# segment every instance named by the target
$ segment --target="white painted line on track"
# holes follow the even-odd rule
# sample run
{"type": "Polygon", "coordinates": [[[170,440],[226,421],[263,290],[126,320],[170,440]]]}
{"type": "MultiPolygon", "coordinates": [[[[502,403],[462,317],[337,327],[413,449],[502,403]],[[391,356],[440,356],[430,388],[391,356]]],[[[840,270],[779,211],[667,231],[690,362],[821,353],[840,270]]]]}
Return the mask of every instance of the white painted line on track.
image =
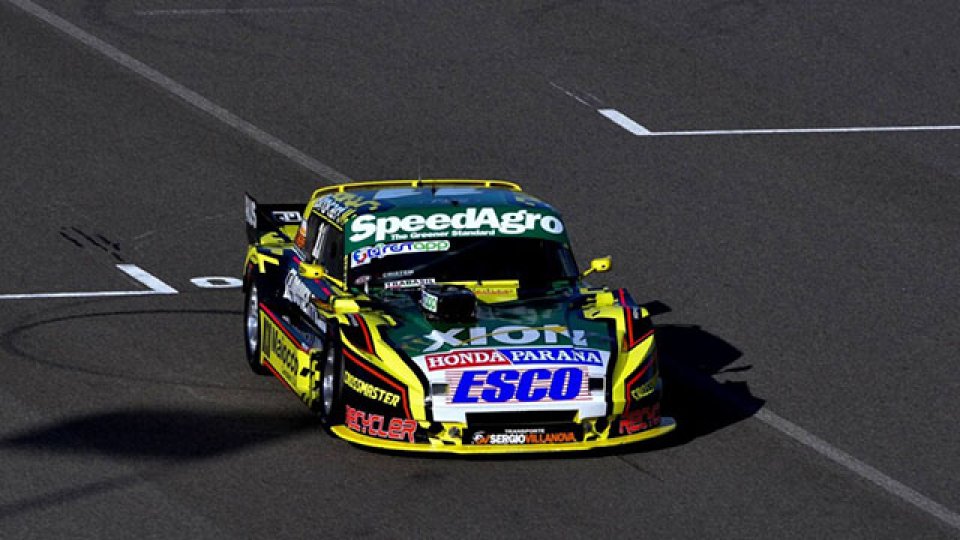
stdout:
{"type": "Polygon", "coordinates": [[[615,109],[606,108],[597,110],[599,113],[631,133],[635,135],[642,136],[651,135],[650,131],[627,116],[615,109]]]}
{"type": "Polygon", "coordinates": [[[934,517],[960,532],[960,515],[878,470],[828,443],[797,425],[763,407],[753,416],[758,420],[834,462],[876,485],[882,489],[934,517]]]}
{"type": "Polygon", "coordinates": [[[797,134],[826,134],[849,133],[895,132],[960,131],[960,125],[893,126],[835,127],[822,128],[768,129],[707,130],[679,131],[651,131],[616,109],[605,108],[596,110],[601,114],[633,134],[638,136],[655,137],[704,136],[768,135],[797,134]]]}
{"type": "Polygon", "coordinates": [[[134,13],[139,16],[193,16],[226,15],[269,14],[291,14],[311,12],[321,12],[323,8],[315,7],[305,7],[294,7],[254,8],[219,8],[173,9],[135,10],[134,13]]]}
{"type": "Polygon", "coordinates": [[[116,267],[148,288],[150,290],[121,291],[60,292],[40,293],[0,294],[0,300],[48,299],[63,298],[85,298],[166,295],[178,294],[177,290],[134,264],[118,264],[116,267]]]}
{"type": "Polygon", "coordinates": [[[231,127],[258,143],[286,157],[295,163],[329,181],[349,181],[348,177],[279,139],[147,65],[83,30],[55,14],[29,0],[0,0],[17,7],[103,55],[189,104],[231,127]]]}
{"type": "Polygon", "coordinates": [[[810,128],[782,129],[759,129],[725,130],[677,131],[655,132],[647,132],[646,136],[672,137],[681,136],[721,136],[744,135],[768,135],[791,134],[828,134],[851,133],[907,132],[952,131],[960,130],[960,125],[928,125],[926,126],[896,126],[854,127],[810,128]]]}
{"type": "Polygon", "coordinates": [[[177,294],[177,290],[171,287],[159,279],[135,265],[131,264],[118,264],[117,268],[146,286],[154,292],[158,294],[177,294]]]}

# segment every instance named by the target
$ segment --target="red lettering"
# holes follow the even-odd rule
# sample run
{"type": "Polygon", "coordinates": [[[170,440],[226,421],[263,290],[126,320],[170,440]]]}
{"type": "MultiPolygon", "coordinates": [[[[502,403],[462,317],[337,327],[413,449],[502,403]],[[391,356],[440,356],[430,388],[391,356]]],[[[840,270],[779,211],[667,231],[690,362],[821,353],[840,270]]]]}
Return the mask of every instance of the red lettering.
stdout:
{"type": "Polygon", "coordinates": [[[375,437],[396,440],[406,440],[412,443],[415,442],[415,433],[418,425],[416,421],[411,419],[391,418],[387,419],[382,415],[368,413],[346,405],[345,425],[353,431],[375,437]]]}
{"type": "Polygon", "coordinates": [[[346,413],[345,422],[348,428],[354,431],[362,433],[363,429],[360,423],[364,413],[348,405],[346,408],[346,413]]]}
{"type": "Polygon", "coordinates": [[[367,434],[373,436],[380,438],[385,438],[385,433],[382,428],[383,426],[384,420],[383,416],[368,413],[364,423],[367,434]]]}
{"type": "Polygon", "coordinates": [[[572,432],[560,432],[556,433],[532,433],[526,435],[526,444],[546,444],[565,443],[576,442],[576,435],[572,432]]]}
{"type": "Polygon", "coordinates": [[[414,443],[414,436],[417,426],[416,421],[408,419],[392,418],[389,425],[389,431],[387,435],[390,439],[397,440],[402,440],[406,438],[409,442],[414,443]]]}
{"type": "Polygon", "coordinates": [[[621,435],[626,434],[633,434],[643,430],[652,429],[660,424],[660,404],[656,403],[647,407],[625,413],[621,418],[619,425],[619,431],[621,435]]]}

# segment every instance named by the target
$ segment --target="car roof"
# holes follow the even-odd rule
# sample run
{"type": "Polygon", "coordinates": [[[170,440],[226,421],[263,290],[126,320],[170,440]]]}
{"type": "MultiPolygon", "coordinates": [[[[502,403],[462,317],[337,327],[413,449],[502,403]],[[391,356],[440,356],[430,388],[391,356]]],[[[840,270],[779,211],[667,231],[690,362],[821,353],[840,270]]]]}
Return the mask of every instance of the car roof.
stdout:
{"type": "Polygon", "coordinates": [[[326,186],[315,191],[311,199],[311,208],[342,226],[361,215],[372,213],[383,214],[403,214],[434,211],[438,208],[463,207],[493,207],[503,211],[512,208],[536,209],[551,214],[557,214],[556,210],[546,202],[524,192],[517,183],[499,180],[445,179],[412,180],[379,180],[326,186]]]}

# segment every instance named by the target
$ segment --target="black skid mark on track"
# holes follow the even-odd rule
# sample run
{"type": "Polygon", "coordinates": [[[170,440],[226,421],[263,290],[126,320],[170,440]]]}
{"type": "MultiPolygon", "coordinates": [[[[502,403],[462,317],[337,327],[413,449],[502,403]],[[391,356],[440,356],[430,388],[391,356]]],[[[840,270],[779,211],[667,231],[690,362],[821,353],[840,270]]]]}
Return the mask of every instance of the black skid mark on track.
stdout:
{"type": "Polygon", "coordinates": [[[59,232],[60,236],[71,243],[78,248],[83,249],[90,247],[98,248],[114,259],[119,262],[125,262],[119,243],[111,240],[102,234],[90,234],[75,226],[61,226],[59,232]]]}
{"type": "Polygon", "coordinates": [[[29,344],[24,338],[31,330],[49,325],[79,320],[103,318],[109,319],[127,316],[160,315],[197,315],[208,316],[213,315],[235,317],[239,319],[242,313],[238,311],[223,310],[157,309],[152,310],[114,311],[53,317],[22,324],[0,334],[0,350],[15,358],[26,360],[36,364],[90,376],[120,380],[127,384],[161,385],[225,390],[258,393],[274,393],[272,389],[232,385],[184,379],[149,377],[122,370],[110,371],[69,363],[69,360],[52,358],[31,353],[18,343],[22,340],[29,344]]]}
{"type": "MultiPolygon", "coordinates": [[[[79,10],[85,19],[128,37],[134,38],[138,42],[146,42],[169,46],[188,51],[195,50],[237,58],[256,57],[270,59],[285,59],[283,55],[264,52],[260,50],[253,51],[246,45],[229,46],[215,43],[216,33],[210,33],[190,38],[167,35],[168,29],[166,25],[152,25],[148,20],[136,16],[129,7],[114,0],[86,0],[79,10]]],[[[237,7],[237,3],[233,1],[226,4],[227,9],[237,7]]],[[[234,20],[235,16],[218,17],[218,19],[234,20]]]]}

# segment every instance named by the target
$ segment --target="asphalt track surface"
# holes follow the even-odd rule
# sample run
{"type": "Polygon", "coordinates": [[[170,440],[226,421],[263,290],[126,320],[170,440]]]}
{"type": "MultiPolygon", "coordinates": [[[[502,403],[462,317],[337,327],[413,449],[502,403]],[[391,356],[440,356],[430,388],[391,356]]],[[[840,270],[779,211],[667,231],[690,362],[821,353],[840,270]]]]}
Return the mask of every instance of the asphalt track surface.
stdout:
{"type": "Polygon", "coordinates": [[[960,11],[949,1],[497,2],[331,2],[39,1],[39,5],[324,165],[310,169],[14,6],[17,0],[0,0],[0,176],[5,276],[0,294],[149,290],[115,266],[131,263],[179,292],[149,296],[0,299],[0,538],[408,537],[947,538],[960,536],[960,362],[960,132],[953,130],[648,137],[632,134],[596,111],[612,108],[651,131],[960,125],[960,11]],[[597,283],[627,286],[638,299],[658,305],[669,408],[682,427],[669,439],[616,452],[559,457],[452,459],[370,452],[331,438],[277,381],[252,375],[242,359],[240,293],[235,289],[201,289],[189,281],[196,276],[238,276],[244,248],[241,196],[247,190],[263,201],[303,201],[311,189],[336,179],[427,177],[514,179],[563,210],[580,261],[611,253],[616,268],[597,283]]]}

